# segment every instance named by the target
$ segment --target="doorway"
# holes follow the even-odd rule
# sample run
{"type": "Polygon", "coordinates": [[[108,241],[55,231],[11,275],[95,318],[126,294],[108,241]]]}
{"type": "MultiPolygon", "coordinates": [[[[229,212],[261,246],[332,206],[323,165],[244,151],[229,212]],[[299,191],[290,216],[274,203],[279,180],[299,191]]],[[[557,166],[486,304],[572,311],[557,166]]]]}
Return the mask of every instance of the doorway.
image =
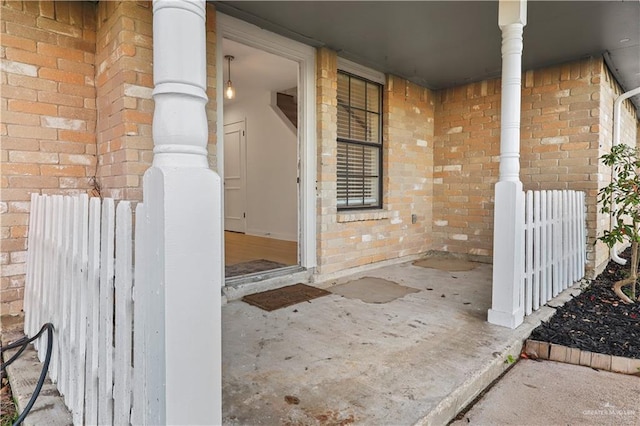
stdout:
{"type": "Polygon", "coordinates": [[[224,127],[223,154],[225,257],[225,278],[234,278],[299,265],[298,247],[299,223],[299,172],[297,106],[298,64],[293,61],[235,41],[222,39],[223,56],[231,55],[234,59],[223,71],[223,82],[232,81],[236,95],[231,99],[223,98],[223,121],[224,127]]]}
{"type": "MultiPolygon", "coordinates": [[[[295,184],[297,188],[297,216],[296,220],[297,233],[294,240],[298,268],[308,274],[312,273],[317,264],[316,230],[316,199],[317,195],[316,174],[317,149],[316,144],[316,51],[313,47],[276,34],[239,19],[220,13],[216,13],[216,101],[218,106],[216,120],[216,133],[218,142],[216,152],[218,172],[224,178],[224,133],[225,113],[229,107],[224,100],[224,95],[228,65],[224,58],[225,50],[223,45],[231,41],[290,60],[294,65],[297,76],[296,82],[298,111],[297,125],[297,168],[298,174],[295,184]]],[[[231,65],[233,82],[237,71],[244,69],[235,58],[231,65]]],[[[245,132],[249,138],[254,127],[254,123],[247,120],[245,132]]],[[[221,243],[221,251],[225,253],[228,237],[221,243]]],[[[247,223],[247,234],[233,234],[247,237],[251,231],[247,223]]],[[[239,95],[242,88],[235,83],[236,90],[239,95]]],[[[275,240],[272,234],[268,240],[275,240]]],[[[248,202],[252,197],[247,193],[248,202]]],[[[239,122],[246,117],[240,117],[239,122]]],[[[290,270],[283,268],[282,272],[290,270]]],[[[259,72],[257,79],[261,78],[259,72]]],[[[228,260],[226,255],[222,258],[228,260]]]]}

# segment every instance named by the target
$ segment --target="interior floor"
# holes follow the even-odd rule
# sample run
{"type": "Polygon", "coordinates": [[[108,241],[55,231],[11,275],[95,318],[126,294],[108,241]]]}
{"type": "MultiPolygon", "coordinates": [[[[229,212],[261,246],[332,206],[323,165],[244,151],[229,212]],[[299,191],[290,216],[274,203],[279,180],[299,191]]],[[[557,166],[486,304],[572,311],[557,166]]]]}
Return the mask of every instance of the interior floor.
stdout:
{"type": "Polygon", "coordinates": [[[297,242],[293,241],[287,241],[257,236],[248,235],[235,232],[225,231],[225,266],[232,265],[253,260],[263,259],[284,264],[288,266],[297,265],[297,242]]]}

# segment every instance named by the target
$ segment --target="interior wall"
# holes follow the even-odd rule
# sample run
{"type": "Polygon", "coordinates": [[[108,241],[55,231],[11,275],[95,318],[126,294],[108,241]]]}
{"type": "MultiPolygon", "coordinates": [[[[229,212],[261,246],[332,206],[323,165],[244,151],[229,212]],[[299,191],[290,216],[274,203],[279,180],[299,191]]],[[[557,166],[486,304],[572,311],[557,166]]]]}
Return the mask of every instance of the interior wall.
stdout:
{"type": "Polygon", "coordinates": [[[276,113],[271,105],[271,91],[254,89],[252,95],[229,105],[225,105],[224,114],[224,125],[246,120],[246,192],[247,204],[246,208],[247,234],[270,237],[283,240],[297,241],[298,208],[297,197],[298,192],[297,185],[297,137],[276,113]]]}

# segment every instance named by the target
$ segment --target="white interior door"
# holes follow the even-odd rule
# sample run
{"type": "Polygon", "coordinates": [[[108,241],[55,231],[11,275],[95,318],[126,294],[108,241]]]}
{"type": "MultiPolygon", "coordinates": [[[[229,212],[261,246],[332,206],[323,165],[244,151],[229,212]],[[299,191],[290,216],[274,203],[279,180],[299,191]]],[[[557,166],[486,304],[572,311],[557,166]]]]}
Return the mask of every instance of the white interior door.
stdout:
{"type": "Polygon", "coordinates": [[[224,189],[225,230],[246,233],[246,155],[245,122],[238,122],[224,125],[224,189]]]}

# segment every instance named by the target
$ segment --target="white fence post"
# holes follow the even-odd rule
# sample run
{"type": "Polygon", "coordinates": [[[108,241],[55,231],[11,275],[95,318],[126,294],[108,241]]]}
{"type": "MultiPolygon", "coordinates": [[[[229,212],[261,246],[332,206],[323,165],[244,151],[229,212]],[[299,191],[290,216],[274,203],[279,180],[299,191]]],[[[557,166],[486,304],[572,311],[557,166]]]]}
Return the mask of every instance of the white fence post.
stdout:
{"type": "Polygon", "coordinates": [[[149,220],[148,243],[154,252],[145,255],[153,266],[149,279],[144,282],[154,287],[141,292],[152,296],[135,302],[144,305],[146,320],[146,343],[147,422],[157,424],[220,424],[222,419],[221,400],[221,300],[222,255],[220,251],[222,235],[219,207],[222,197],[220,177],[208,167],[207,151],[208,129],[205,107],[207,100],[205,29],[205,0],[189,1],[155,0],[153,4],[154,92],[155,108],[153,122],[154,156],[152,167],[144,174],[144,204],[149,220]],[[162,383],[154,382],[158,376],[162,383]],[[158,331],[151,327],[163,327],[158,331]]]}
{"type": "Polygon", "coordinates": [[[519,176],[521,89],[521,63],[523,44],[522,35],[526,20],[527,0],[510,1],[500,0],[498,7],[498,24],[502,33],[502,74],[499,182],[495,185],[492,306],[488,312],[488,322],[515,329],[524,319],[524,296],[523,292],[524,266],[524,196],[519,176]]]}

